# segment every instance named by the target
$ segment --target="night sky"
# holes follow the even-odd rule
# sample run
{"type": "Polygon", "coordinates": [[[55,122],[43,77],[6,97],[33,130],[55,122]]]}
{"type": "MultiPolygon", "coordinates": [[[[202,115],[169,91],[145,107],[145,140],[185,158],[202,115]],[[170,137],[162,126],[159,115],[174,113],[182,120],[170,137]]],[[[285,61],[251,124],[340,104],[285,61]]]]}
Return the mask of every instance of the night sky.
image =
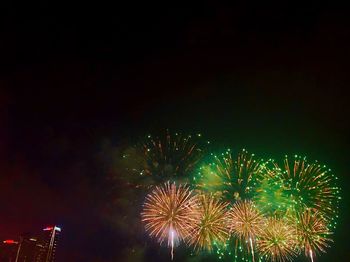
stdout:
{"type": "Polygon", "coordinates": [[[188,133],[200,133],[218,147],[246,148],[260,156],[278,158],[287,154],[300,154],[327,164],[339,178],[342,189],[342,198],[339,225],[334,236],[334,245],[318,261],[344,261],[348,255],[349,215],[349,104],[349,57],[350,31],[347,8],[309,2],[301,6],[282,4],[249,4],[238,3],[228,6],[220,6],[215,0],[195,6],[168,6],[148,3],[141,5],[67,4],[52,5],[29,3],[21,6],[4,6],[1,13],[0,58],[0,239],[14,239],[24,232],[34,232],[46,225],[56,224],[62,227],[62,237],[58,250],[58,261],[163,261],[169,257],[166,248],[159,248],[142,233],[135,237],[126,228],[122,230],[117,217],[124,217],[112,207],[118,196],[110,176],[118,176],[118,170],[111,171],[114,161],[113,154],[119,147],[148,133],[166,129],[188,133]]]}

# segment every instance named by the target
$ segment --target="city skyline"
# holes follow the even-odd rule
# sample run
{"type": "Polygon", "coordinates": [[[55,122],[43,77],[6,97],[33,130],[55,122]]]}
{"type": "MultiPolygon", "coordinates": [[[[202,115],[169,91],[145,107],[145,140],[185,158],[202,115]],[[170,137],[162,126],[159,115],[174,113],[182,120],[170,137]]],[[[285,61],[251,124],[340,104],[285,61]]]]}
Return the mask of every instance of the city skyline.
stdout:
{"type": "Polygon", "coordinates": [[[2,241],[2,245],[0,247],[0,251],[2,262],[54,262],[56,253],[57,244],[59,235],[61,231],[61,228],[57,226],[47,226],[40,231],[35,234],[25,233],[19,236],[18,240],[8,239],[2,241]]]}

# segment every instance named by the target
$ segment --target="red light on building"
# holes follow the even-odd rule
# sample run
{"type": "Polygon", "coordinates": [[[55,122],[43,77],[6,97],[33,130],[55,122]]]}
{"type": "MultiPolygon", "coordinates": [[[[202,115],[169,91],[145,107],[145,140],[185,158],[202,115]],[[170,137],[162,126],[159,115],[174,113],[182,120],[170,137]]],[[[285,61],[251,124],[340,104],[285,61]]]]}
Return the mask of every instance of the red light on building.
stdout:
{"type": "Polygon", "coordinates": [[[15,262],[17,250],[19,245],[18,242],[12,239],[8,239],[0,241],[0,261],[3,262],[15,262]]]}
{"type": "Polygon", "coordinates": [[[42,230],[46,231],[50,231],[54,229],[54,227],[47,227],[42,230]]]}
{"type": "Polygon", "coordinates": [[[19,243],[13,240],[4,240],[3,243],[6,244],[17,244],[19,243]]]}

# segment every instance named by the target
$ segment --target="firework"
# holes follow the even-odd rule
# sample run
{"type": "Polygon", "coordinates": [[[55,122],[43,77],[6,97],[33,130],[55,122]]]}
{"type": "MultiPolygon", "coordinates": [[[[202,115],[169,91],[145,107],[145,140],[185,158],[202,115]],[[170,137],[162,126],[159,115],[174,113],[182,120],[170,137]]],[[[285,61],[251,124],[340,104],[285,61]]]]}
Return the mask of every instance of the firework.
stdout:
{"type": "Polygon", "coordinates": [[[190,235],[189,239],[189,243],[194,246],[195,249],[200,250],[204,250],[213,251],[213,244],[225,243],[229,237],[229,230],[227,224],[227,216],[228,214],[227,209],[228,203],[221,202],[215,197],[211,194],[200,194],[199,198],[200,202],[200,215],[201,215],[199,223],[196,224],[193,231],[190,235]]]}
{"type": "Polygon", "coordinates": [[[265,223],[265,219],[261,213],[256,207],[253,202],[248,200],[240,201],[235,203],[229,213],[229,217],[228,224],[229,222],[230,232],[242,243],[246,243],[248,251],[252,254],[252,258],[254,262],[254,244],[256,236],[260,233],[265,223]]]}
{"type": "Polygon", "coordinates": [[[266,162],[261,164],[260,171],[260,179],[255,189],[255,194],[252,198],[260,210],[266,214],[274,216],[284,216],[293,209],[294,205],[294,200],[290,196],[286,190],[285,185],[285,180],[275,172],[271,165],[271,163],[273,167],[272,159],[266,162]]]}
{"type": "Polygon", "coordinates": [[[220,156],[214,155],[214,161],[207,165],[201,166],[199,174],[199,178],[195,178],[197,184],[200,188],[219,194],[224,200],[233,201],[250,198],[254,191],[254,188],[257,182],[260,166],[260,161],[254,159],[254,154],[250,154],[244,149],[239,153],[237,158],[234,157],[230,150],[228,150],[220,156]]]}
{"type": "Polygon", "coordinates": [[[331,170],[315,162],[310,164],[303,158],[295,156],[294,162],[285,157],[283,168],[280,168],[275,162],[274,167],[274,175],[284,180],[283,191],[293,203],[293,207],[297,213],[302,213],[307,208],[319,211],[328,219],[333,227],[335,226],[335,218],[337,215],[339,196],[338,197],[339,189],[336,185],[335,180],[337,179],[331,172],[331,170]]]}
{"type": "Polygon", "coordinates": [[[203,150],[202,148],[204,143],[200,140],[201,136],[200,134],[193,136],[189,135],[187,136],[176,133],[172,136],[168,131],[164,134],[156,137],[149,135],[136,147],[142,156],[143,161],[138,169],[140,175],[145,176],[151,175],[156,182],[159,182],[176,177],[178,179],[186,179],[187,175],[194,169],[196,165],[201,159],[203,155],[203,150]]]}
{"type": "Polygon", "coordinates": [[[263,256],[268,260],[276,262],[283,261],[290,261],[298,254],[297,245],[297,241],[295,229],[292,225],[289,224],[284,220],[273,217],[268,219],[263,230],[260,231],[257,241],[257,247],[261,256],[263,256]]]}
{"type": "Polygon", "coordinates": [[[302,214],[298,215],[296,223],[296,227],[298,239],[298,243],[301,249],[303,249],[307,257],[310,257],[311,261],[313,261],[313,257],[320,252],[325,252],[325,248],[329,246],[328,242],[332,241],[327,237],[331,234],[326,225],[326,221],[322,217],[322,216],[318,211],[314,212],[310,209],[306,209],[302,214]]]}
{"type": "Polygon", "coordinates": [[[175,246],[182,240],[186,239],[193,230],[193,228],[199,220],[199,206],[198,197],[194,195],[187,185],[182,185],[176,186],[176,184],[167,182],[162,186],[156,187],[146,198],[141,216],[145,226],[145,228],[149,235],[158,239],[161,244],[166,241],[171,250],[171,256],[173,259],[173,251],[175,246]]]}

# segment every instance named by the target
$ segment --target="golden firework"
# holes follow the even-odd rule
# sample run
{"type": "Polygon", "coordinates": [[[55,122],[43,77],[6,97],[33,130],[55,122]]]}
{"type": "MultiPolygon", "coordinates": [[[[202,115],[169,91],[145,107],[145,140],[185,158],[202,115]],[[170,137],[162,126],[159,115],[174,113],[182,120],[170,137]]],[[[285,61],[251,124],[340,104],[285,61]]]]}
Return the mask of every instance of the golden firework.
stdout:
{"type": "Polygon", "coordinates": [[[318,211],[313,211],[310,209],[306,209],[302,214],[298,215],[296,225],[297,234],[299,247],[304,250],[306,256],[312,260],[316,253],[321,252],[325,252],[325,248],[329,246],[328,244],[331,240],[328,235],[332,234],[328,229],[324,220],[321,215],[318,211]]]}
{"type": "Polygon", "coordinates": [[[173,259],[173,248],[177,245],[179,241],[186,239],[192,231],[194,227],[199,220],[199,206],[198,197],[194,195],[188,186],[184,185],[176,186],[175,183],[166,182],[163,186],[157,186],[146,198],[141,216],[142,216],[142,220],[145,224],[145,228],[149,235],[158,239],[160,243],[167,241],[168,246],[171,247],[171,254],[173,259]]]}
{"type": "Polygon", "coordinates": [[[250,239],[254,239],[257,234],[261,231],[264,224],[264,218],[260,211],[256,208],[253,202],[248,200],[238,201],[234,204],[229,213],[229,225],[231,233],[243,241],[247,241],[250,239]]]}
{"type": "Polygon", "coordinates": [[[233,206],[229,213],[229,217],[228,224],[229,222],[230,231],[233,235],[243,243],[247,243],[247,248],[251,253],[254,262],[254,244],[256,236],[260,233],[265,223],[265,220],[262,214],[256,207],[253,202],[248,200],[242,201],[237,201],[233,206]]]}
{"type": "Polygon", "coordinates": [[[257,247],[259,251],[261,256],[265,256],[269,260],[275,262],[290,261],[298,254],[297,245],[297,240],[296,235],[295,228],[284,220],[273,217],[268,219],[262,231],[260,231],[257,242],[257,247]]]}
{"type": "Polygon", "coordinates": [[[189,244],[193,245],[195,249],[200,250],[205,250],[212,251],[214,243],[222,243],[226,242],[229,237],[229,229],[227,225],[228,210],[227,209],[228,203],[222,202],[213,195],[211,194],[203,194],[205,193],[199,195],[200,205],[200,219],[193,229],[193,231],[189,238],[189,244]]]}

